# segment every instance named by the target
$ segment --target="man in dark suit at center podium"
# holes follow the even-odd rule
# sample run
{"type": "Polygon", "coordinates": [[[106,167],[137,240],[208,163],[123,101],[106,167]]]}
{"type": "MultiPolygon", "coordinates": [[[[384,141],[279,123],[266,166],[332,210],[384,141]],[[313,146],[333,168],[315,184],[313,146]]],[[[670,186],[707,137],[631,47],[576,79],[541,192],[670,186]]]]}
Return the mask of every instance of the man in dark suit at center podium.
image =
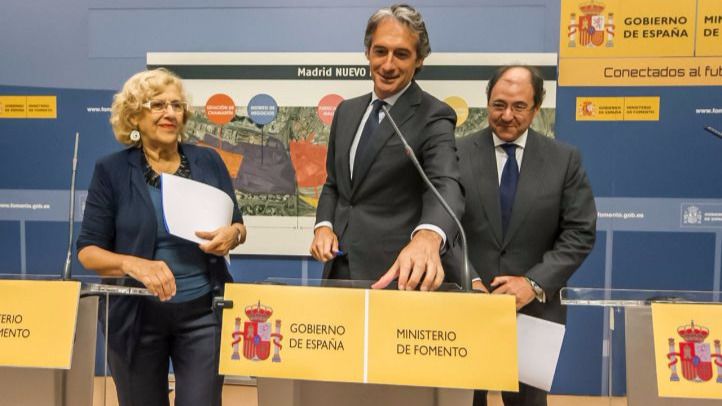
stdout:
{"type": "Polygon", "coordinates": [[[323,278],[365,280],[378,280],[374,287],[384,287],[397,277],[400,289],[436,290],[444,280],[445,275],[457,273],[458,264],[442,263],[443,254],[456,244],[458,231],[453,222],[416,172],[382,107],[386,105],[420,161],[426,173],[459,217],[464,203],[460,183],[454,136],[456,115],[450,107],[422,90],[413,79],[430,51],[428,35],[421,15],[409,5],[397,5],[379,10],[369,19],[364,40],[365,50],[374,84],[372,93],[344,101],[338,106],[332,123],[327,156],[327,179],[319,200],[313,241],[310,251],[314,258],[325,263],[323,278]]]}

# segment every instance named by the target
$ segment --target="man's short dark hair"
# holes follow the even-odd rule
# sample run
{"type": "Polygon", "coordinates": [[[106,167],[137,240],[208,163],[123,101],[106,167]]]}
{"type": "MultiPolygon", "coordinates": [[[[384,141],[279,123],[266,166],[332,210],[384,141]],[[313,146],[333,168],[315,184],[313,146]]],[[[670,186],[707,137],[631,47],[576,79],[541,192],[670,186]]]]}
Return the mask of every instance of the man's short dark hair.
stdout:
{"type": "Polygon", "coordinates": [[[530,73],[533,92],[533,108],[540,107],[545,97],[544,80],[540,70],[534,66],[524,65],[507,65],[499,68],[493,73],[488,82],[486,90],[487,98],[487,102],[489,102],[492,90],[500,78],[509,70],[515,68],[521,68],[526,70],[530,73]]]}

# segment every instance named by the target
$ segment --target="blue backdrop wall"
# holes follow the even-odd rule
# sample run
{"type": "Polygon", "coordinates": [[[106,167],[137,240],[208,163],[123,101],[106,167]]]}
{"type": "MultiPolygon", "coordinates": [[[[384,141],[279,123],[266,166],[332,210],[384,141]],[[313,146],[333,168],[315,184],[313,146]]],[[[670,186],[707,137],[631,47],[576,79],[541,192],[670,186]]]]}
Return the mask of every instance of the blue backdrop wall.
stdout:
{"type": "MultiPolygon", "coordinates": [[[[17,218],[0,209],[0,273],[59,274],[67,242],[66,214],[73,136],[76,130],[82,134],[77,188],[87,189],[95,159],[121,147],[113,140],[106,114],[88,114],[87,106],[108,106],[113,93],[130,75],[145,68],[145,52],[285,52],[363,52],[362,35],[369,14],[388,3],[340,0],[295,1],[285,0],[248,1],[154,0],[63,0],[5,0],[0,18],[0,94],[58,94],[58,120],[35,120],[30,132],[24,120],[0,119],[0,200],[44,198],[57,203],[49,213],[30,212],[17,218]],[[108,130],[98,134],[95,129],[105,125],[108,130]]],[[[670,120],[654,130],[645,124],[611,123],[599,130],[574,121],[574,88],[557,93],[557,137],[580,147],[600,206],[613,212],[619,198],[660,198],[650,206],[633,200],[621,209],[641,204],[640,211],[671,203],[672,213],[659,209],[658,217],[669,220],[675,227],[644,223],[630,227],[612,219],[600,219],[596,249],[571,281],[572,286],[646,288],[684,288],[708,290],[720,286],[720,233],[718,229],[679,229],[679,201],[686,199],[719,199],[722,193],[718,155],[722,146],[716,139],[689,134],[687,124],[670,120]]],[[[560,2],[553,0],[468,0],[415,2],[427,21],[434,52],[558,52],[560,2]]],[[[566,339],[553,389],[557,393],[592,394],[606,391],[606,344],[614,345],[615,360],[623,359],[621,342],[605,343],[603,337],[609,319],[599,309],[571,308],[566,339]]],[[[321,265],[305,257],[233,257],[232,271],[236,280],[251,281],[270,276],[319,277],[321,265]]],[[[615,369],[615,391],[624,392],[623,368],[615,369]]],[[[663,104],[662,117],[684,106],[663,104]]],[[[645,95],[645,89],[632,89],[630,95],[645,95]]],[[[714,98],[698,89],[700,97],[714,98]]],[[[603,89],[587,95],[605,95],[603,89]]],[[[85,272],[75,263],[76,274],[85,272]]]]}
{"type": "MultiPolygon", "coordinates": [[[[95,158],[118,148],[110,133],[92,134],[82,131],[88,116],[82,111],[62,111],[74,105],[68,99],[75,97],[97,97],[96,105],[89,100],[78,100],[76,107],[109,105],[108,100],[129,76],[145,67],[147,52],[272,52],[362,52],[365,23],[372,11],[389,3],[374,1],[323,0],[315,1],[269,1],[131,0],[120,2],[109,0],[26,1],[10,0],[3,3],[4,11],[0,17],[0,85],[4,94],[47,94],[49,90],[24,88],[48,88],[53,91],[97,89],[101,92],[60,92],[59,120],[48,120],[46,130],[35,134],[24,134],[22,122],[0,121],[2,155],[0,167],[6,175],[0,182],[0,189],[67,189],[69,184],[68,158],[72,151],[72,136],[76,130],[83,134],[80,152],[78,189],[87,189],[95,158]],[[37,151],[53,151],[38,155],[37,151]]],[[[556,52],[557,46],[559,3],[548,0],[498,0],[486,1],[415,2],[427,21],[433,51],[440,52],[556,52]]],[[[233,265],[236,277],[245,280],[258,278],[252,270],[263,269],[264,274],[320,274],[319,264],[301,258],[236,258],[233,265]]],[[[29,272],[49,272],[31,259],[34,251],[29,247],[27,259],[17,258],[17,251],[8,252],[7,264],[26,265],[29,272]]],[[[62,252],[64,227],[56,225],[58,236],[43,230],[44,237],[62,252]]],[[[1,238],[16,240],[19,231],[1,238]]],[[[98,121],[107,120],[107,114],[98,114],[98,121]]],[[[52,264],[52,255],[43,255],[46,260],[52,264]]]]}

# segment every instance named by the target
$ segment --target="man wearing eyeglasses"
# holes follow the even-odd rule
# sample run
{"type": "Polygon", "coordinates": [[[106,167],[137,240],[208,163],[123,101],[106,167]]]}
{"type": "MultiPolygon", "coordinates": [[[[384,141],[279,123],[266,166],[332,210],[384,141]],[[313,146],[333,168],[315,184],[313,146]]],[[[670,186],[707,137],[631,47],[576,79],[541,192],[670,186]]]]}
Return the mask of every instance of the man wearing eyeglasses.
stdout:
{"type": "MultiPolygon", "coordinates": [[[[513,294],[516,298],[516,305],[519,312],[559,323],[565,323],[566,313],[560,302],[559,291],[591,251],[595,240],[596,210],[591,188],[581,162],[580,154],[575,148],[560,143],[529,128],[540,108],[544,97],[543,78],[536,68],[516,65],[500,67],[490,78],[487,88],[488,127],[460,140],[458,146],[462,184],[466,193],[465,213],[461,221],[468,236],[470,260],[477,278],[473,282],[473,288],[490,291],[494,294],[513,294]]],[[[546,405],[546,391],[520,383],[520,392],[502,392],[504,405],[546,405]]],[[[473,406],[486,405],[486,391],[475,391],[473,406]]]]}

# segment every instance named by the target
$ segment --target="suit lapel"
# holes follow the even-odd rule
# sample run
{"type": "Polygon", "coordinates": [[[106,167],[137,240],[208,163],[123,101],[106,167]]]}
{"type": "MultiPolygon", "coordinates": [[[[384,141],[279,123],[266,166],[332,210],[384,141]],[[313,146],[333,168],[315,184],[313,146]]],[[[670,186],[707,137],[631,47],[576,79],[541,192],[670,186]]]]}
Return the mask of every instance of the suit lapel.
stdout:
{"type": "Polygon", "coordinates": [[[495,151],[491,130],[487,127],[474,142],[476,149],[475,151],[469,151],[472,155],[469,160],[472,164],[474,174],[481,174],[478,182],[474,182],[475,187],[478,198],[481,203],[487,218],[491,224],[494,236],[500,244],[502,240],[501,210],[500,205],[498,178],[495,151]]]}
{"type": "Polygon", "coordinates": [[[181,145],[180,149],[187,159],[190,167],[191,175],[191,179],[203,183],[215,186],[216,182],[215,183],[212,179],[208,179],[208,173],[199,165],[200,155],[198,150],[194,148],[185,148],[181,145]]]}
{"type": "Polygon", "coordinates": [[[345,190],[350,197],[351,191],[351,174],[349,165],[350,151],[355,136],[364,114],[371,100],[371,93],[358,99],[349,100],[349,113],[337,121],[336,140],[337,145],[336,152],[342,154],[340,173],[336,180],[340,188],[345,190]]]}
{"type": "Polygon", "coordinates": [[[526,216],[535,203],[538,192],[543,185],[544,163],[545,165],[544,153],[541,149],[541,144],[537,138],[542,136],[535,133],[530,128],[522,160],[519,179],[510,221],[508,229],[504,239],[504,244],[508,243],[517,231],[521,229],[526,216]]]}
{"type": "Polygon", "coordinates": [[[139,148],[133,148],[129,153],[127,157],[131,170],[131,183],[141,197],[143,202],[150,211],[155,218],[155,212],[153,206],[147,187],[144,176],[144,170],[141,158],[142,150],[139,148]]]}
{"type": "MultiPolygon", "coordinates": [[[[373,138],[367,147],[363,155],[358,157],[354,163],[353,192],[355,192],[366,176],[372,164],[381,150],[393,135],[394,131],[393,127],[388,119],[384,118],[381,122],[373,138]]],[[[412,117],[417,107],[421,102],[422,93],[420,87],[413,81],[411,85],[407,90],[396,102],[390,110],[390,112],[400,129],[403,127],[404,123],[412,117]]],[[[414,134],[403,134],[412,138],[414,134]]]]}

